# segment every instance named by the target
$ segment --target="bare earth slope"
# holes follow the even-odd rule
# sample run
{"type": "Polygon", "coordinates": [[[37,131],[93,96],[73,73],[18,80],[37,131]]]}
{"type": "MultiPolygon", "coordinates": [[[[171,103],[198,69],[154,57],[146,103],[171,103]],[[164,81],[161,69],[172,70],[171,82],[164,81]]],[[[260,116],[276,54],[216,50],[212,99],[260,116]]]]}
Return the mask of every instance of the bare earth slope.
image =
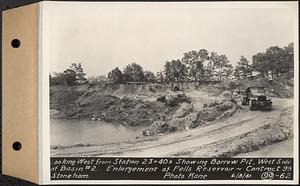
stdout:
{"type": "Polygon", "coordinates": [[[108,144],[96,146],[77,147],[73,147],[58,149],[51,149],[51,156],[119,156],[142,157],[174,157],[178,156],[182,157],[186,156],[191,157],[231,157],[240,153],[244,153],[255,150],[270,144],[292,138],[293,118],[293,99],[289,99],[273,98],[273,109],[271,112],[261,111],[249,111],[246,107],[230,117],[215,121],[206,126],[201,126],[191,130],[182,131],[163,135],[140,138],[113,144],[108,144]]]}

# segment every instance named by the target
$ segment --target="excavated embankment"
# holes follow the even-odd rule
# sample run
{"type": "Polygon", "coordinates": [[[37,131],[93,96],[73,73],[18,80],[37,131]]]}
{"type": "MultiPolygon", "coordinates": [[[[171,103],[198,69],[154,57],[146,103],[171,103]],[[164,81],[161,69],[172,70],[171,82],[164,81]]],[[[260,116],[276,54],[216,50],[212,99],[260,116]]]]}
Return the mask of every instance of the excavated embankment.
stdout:
{"type": "Polygon", "coordinates": [[[143,135],[150,137],[138,138],[114,144],[109,144],[89,146],[76,146],[52,149],[52,156],[85,156],[116,155],[120,156],[139,155],[146,156],[154,152],[158,156],[175,156],[228,157],[262,148],[267,145],[293,138],[293,99],[289,98],[285,99],[273,97],[273,111],[250,111],[247,106],[241,106],[241,97],[229,89],[224,89],[219,85],[207,85],[196,88],[187,85],[184,90],[172,91],[165,85],[122,85],[92,86],[84,85],[73,87],[55,86],[50,88],[51,118],[105,120],[103,121],[116,121],[128,126],[144,125],[143,135]]]}
{"type": "MultiPolygon", "coordinates": [[[[236,104],[228,99],[221,102],[215,100],[203,103],[192,98],[192,93],[181,91],[171,91],[159,85],[151,84],[153,85],[124,85],[90,86],[86,85],[70,87],[56,86],[50,88],[50,100],[51,118],[78,119],[87,119],[110,122],[118,122],[124,125],[129,126],[144,125],[149,127],[143,131],[145,136],[154,135],[160,133],[167,133],[185,129],[193,128],[210,121],[233,114],[237,108],[236,104]]],[[[202,92],[197,90],[197,93],[202,92]]]]}

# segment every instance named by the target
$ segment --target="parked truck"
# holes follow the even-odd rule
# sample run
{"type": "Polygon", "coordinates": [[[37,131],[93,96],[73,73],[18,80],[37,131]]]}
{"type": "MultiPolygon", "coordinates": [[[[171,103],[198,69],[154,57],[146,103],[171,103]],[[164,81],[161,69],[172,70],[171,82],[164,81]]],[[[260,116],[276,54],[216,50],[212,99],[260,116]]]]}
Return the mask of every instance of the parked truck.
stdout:
{"type": "Polygon", "coordinates": [[[243,95],[242,100],[242,105],[249,105],[250,110],[259,110],[257,109],[271,111],[272,109],[272,101],[265,93],[265,87],[253,86],[254,87],[249,87],[245,90],[244,91],[240,91],[240,95],[241,93],[243,95]]]}

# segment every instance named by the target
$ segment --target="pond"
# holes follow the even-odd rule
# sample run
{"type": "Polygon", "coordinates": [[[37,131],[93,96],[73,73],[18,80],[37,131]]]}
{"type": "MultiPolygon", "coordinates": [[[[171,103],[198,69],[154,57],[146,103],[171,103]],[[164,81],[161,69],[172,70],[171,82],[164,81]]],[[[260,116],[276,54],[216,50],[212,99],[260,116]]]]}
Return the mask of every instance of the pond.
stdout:
{"type": "Polygon", "coordinates": [[[55,119],[50,119],[50,128],[51,132],[50,139],[51,146],[70,146],[78,144],[94,144],[98,145],[101,144],[114,143],[136,138],[138,136],[142,136],[142,130],[145,129],[145,126],[138,126],[132,127],[128,126],[124,126],[118,123],[109,123],[97,121],[85,120],[77,120],[55,119]]]}

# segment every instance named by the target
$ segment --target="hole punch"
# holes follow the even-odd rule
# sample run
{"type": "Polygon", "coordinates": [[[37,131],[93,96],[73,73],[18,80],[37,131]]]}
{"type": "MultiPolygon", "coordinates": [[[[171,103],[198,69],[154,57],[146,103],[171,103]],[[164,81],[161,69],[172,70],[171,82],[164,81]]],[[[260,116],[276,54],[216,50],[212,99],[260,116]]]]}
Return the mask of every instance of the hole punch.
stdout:
{"type": "Polygon", "coordinates": [[[21,44],[20,40],[16,39],[13,39],[11,43],[11,46],[14,48],[19,48],[21,44]]]}
{"type": "Polygon", "coordinates": [[[15,151],[19,151],[22,147],[22,144],[19,142],[17,141],[13,143],[12,147],[15,151]]]}

